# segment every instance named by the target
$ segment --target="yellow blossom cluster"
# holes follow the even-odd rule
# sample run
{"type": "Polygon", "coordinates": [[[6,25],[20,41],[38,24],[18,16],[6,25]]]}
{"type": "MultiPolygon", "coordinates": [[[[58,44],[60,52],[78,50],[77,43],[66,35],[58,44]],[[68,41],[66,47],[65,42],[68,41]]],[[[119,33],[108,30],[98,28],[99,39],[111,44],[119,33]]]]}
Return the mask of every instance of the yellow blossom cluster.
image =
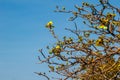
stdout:
{"type": "Polygon", "coordinates": [[[53,23],[54,22],[50,21],[46,24],[46,28],[52,29],[53,27],[54,29],[53,23]]]}
{"type": "Polygon", "coordinates": [[[108,25],[109,22],[113,22],[111,23],[118,25],[119,24],[120,26],[120,22],[112,21],[110,21],[114,19],[113,18],[117,15],[112,13],[107,13],[106,17],[104,17],[100,19],[100,23],[99,28],[102,29],[106,30],[108,27],[105,25],[108,25]]]}
{"type": "Polygon", "coordinates": [[[62,49],[61,48],[58,44],[56,47],[52,49],[52,53],[56,54],[54,55],[59,55],[62,49]]]}
{"type": "Polygon", "coordinates": [[[106,19],[111,20],[117,15],[112,13],[107,13],[106,18],[106,19]]]}
{"type": "Polygon", "coordinates": [[[108,27],[102,24],[99,26],[99,28],[104,29],[106,30],[107,28],[108,27]]]}
{"type": "Polygon", "coordinates": [[[98,46],[102,46],[103,44],[103,39],[100,38],[96,40],[95,45],[98,46]]]}

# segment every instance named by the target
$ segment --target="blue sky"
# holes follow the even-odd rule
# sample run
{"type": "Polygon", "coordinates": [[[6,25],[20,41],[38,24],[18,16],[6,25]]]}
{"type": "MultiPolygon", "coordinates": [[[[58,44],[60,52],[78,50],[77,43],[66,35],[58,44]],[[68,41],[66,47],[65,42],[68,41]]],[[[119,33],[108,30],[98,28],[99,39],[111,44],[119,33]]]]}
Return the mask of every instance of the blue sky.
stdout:
{"type": "MultiPolygon", "coordinates": [[[[46,23],[50,20],[52,20],[53,21],[55,26],[57,26],[55,29],[57,33],[57,34],[64,35],[64,34],[69,35],[69,34],[63,31],[63,29],[68,26],[70,26],[72,25],[70,21],[69,23],[67,20],[70,16],[66,14],[54,13],[53,10],[54,10],[56,5],[63,6],[67,7],[67,9],[74,9],[74,4],[79,4],[83,1],[87,1],[91,2],[88,0],[0,0],[0,80],[39,80],[41,79],[38,75],[34,74],[34,72],[39,71],[45,71],[43,70],[47,67],[46,66],[38,64],[35,64],[38,62],[37,57],[39,54],[38,50],[41,48],[47,47],[46,46],[47,44],[51,44],[52,38],[47,29],[44,27],[46,23]],[[63,32],[61,33],[62,30],[63,32]]],[[[114,2],[112,3],[115,4],[114,0],[110,0],[114,2]]],[[[119,3],[119,0],[117,0],[115,1],[119,3]]],[[[92,0],[90,1],[94,1],[96,0],[92,0]]]]}

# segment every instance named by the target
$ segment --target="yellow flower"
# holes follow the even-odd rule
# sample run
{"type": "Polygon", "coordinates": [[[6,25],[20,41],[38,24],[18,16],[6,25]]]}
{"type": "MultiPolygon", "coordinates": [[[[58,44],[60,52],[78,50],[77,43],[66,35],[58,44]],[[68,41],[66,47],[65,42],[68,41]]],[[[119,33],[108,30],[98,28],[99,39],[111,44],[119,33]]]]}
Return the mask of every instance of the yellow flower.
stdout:
{"type": "Polygon", "coordinates": [[[78,36],[78,40],[79,38],[78,42],[81,42],[83,40],[82,36],[78,36]]]}
{"type": "Polygon", "coordinates": [[[103,18],[101,18],[101,21],[104,22],[108,22],[110,20],[103,18]]]}
{"type": "Polygon", "coordinates": [[[46,24],[49,25],[53,25],[53,23],[54,22],[50,21],[46,24]]]}
{"type": "Polygon", "coordinates": [[[120,39],[120,34],[116,34],[117,38],[120,39]]]}
{"type": "Polygon", "coordinates": [[[106,18],[110,20],[111,19],[117,15],[112,13],[107,13],[106,18]]]}
{"type": "Polygon", "coordinates": [[[120,67],[120,64],[117,66],[120,67]]]}
{"type": "Polygon", "coordinates": [[[55,26],[53,26],[53,22],[51,21],[50,21],[46,24],[46,27],[51,29],[55,26]]]}
{"type": "Polygon", "coordinates": [[[98,39],[97,41],[96,39],[95,45],[98,46],[102,46],[103,44],[103,39],[98,39]]]}
{"type": "Polygon", "coordinates": [[[101,23],[107,25],[109,21],[109,19],[103,18],[101,18],[101,23]]]}
{"type": "Polygon", "coordinates": [[[99,28],[104,29],[106,30],[107,28],[108,27],[104,25],[100,25],[99,28]]]}
{"type": "Polygon", "coordinates": [[[56,47],[52,49],[52,51],[56,56],[60,54],[61,50],[61,48],[58,44],[56,47]]]}
{"type": "Polygon", "coordinates": [[[62,48],[58,45],[57,44],[56,49],[59,49],[62,48]]]}

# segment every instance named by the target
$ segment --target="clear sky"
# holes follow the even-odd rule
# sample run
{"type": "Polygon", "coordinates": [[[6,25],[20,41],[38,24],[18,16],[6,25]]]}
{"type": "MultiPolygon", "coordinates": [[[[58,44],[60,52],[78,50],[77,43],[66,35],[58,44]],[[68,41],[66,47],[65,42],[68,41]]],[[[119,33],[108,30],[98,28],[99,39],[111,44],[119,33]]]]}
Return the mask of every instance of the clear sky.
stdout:
{"type": "MultiPolygon", "coordinates": [[[[72,25],[71,22],[68,22],[67,19],[71,16],[66,14],[54,13],[53,10],[54,10],[56,5],[63,6],[64,6],[68,9],[74,9],[74,4],[78,4],[79,5],[82,1],[86,1],[93,2],[97,0],[0,0],[0,80],[43,80],[37,75],[33,73],[35,72],[44,71],[46,67],[42,65],[38,64],[36,64],[38,61],[37,57],[39,54],[38,50],[41,48],[45,48],[46,45],[50,43],[51,45],[52,38],[49,33],[47,29],[44,27],[47,22],[51,20],[53,21],[55,26],[58,26],[54,29],[56,29],[56,32],[62,36],[63,35],[68,33],[63,32],[63,30],[64,28],[72,25]],[[62,30],[62,34],[61,32],[62,30]]],[[[114,4],[118,3],[119,6],[119,3],[120,5],[119,0],[111,0],[113,3],[114,4]]]]}

